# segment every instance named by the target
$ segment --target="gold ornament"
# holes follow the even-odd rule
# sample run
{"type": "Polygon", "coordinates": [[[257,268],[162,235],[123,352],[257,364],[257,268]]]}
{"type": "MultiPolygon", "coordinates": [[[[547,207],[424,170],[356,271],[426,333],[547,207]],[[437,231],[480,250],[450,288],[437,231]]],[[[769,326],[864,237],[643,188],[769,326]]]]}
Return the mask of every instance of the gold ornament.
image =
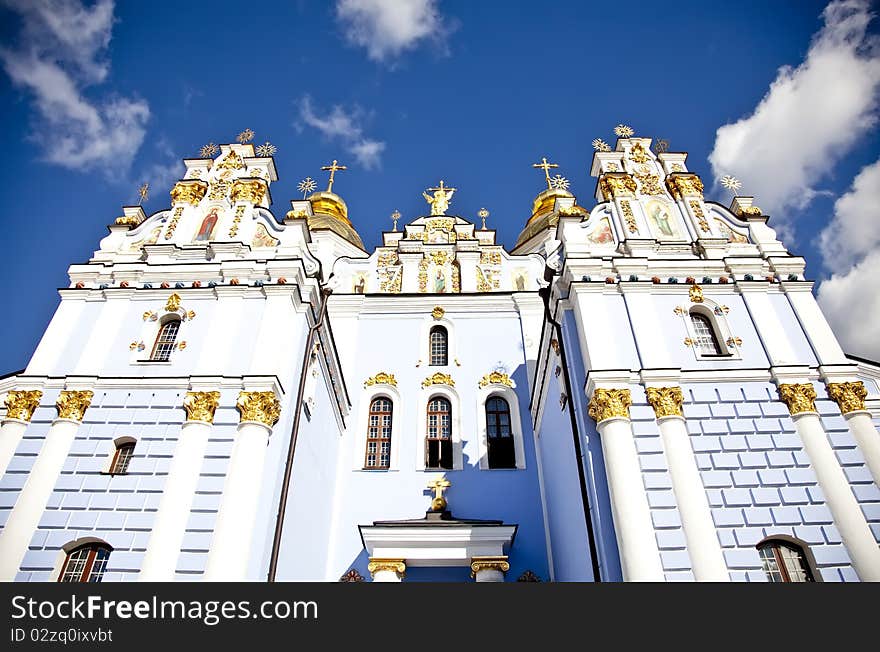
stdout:
{"type": "Polygon", "coordinates": [[[621,138],[631,138],[634,134],[634,130],[630,126],[623,124],[618,124],[614,129],[614,134],[621,138]]]}
{"type": "Polygon", "coordinates": [[[682,173],[674,172],[666,177],[666,184],[670,193],[674,198],[678,199],[688,195],[692,196],[697,195],[701,197],[704,189],[702,182],[698,175],[690,173],[682,173]]]}
{"type": "Polygon", "coordinates": [[[213,423],[215,411],[219,403],[220,394],[217,390],[207,392],[187,392],[183,405],[187,415],[187,421],[201,421],[209,423],[213,423]]]}
{"type": "Polygon", "coordinates": [[[368,564],[368,569],[372,576],[381,571],[391,571],[401,576],[405,575],[406,566],[403,559],[371,558],[368,564]]]}
{"type": "Polygon", "coordinates": [[[629,201],[621,200],[620,203],[625,222],[630,233],[636,233],[638,230],[637,224],[629,201]]]}
{"type": "Polygon", "coordinates": [[[867,391],[862,381],[856,381],[854,382],[828,383],[827,388],[829,397],[839,405],[842,414],[865,410],[865,399],[867,396],[867,391]]]}
{"type": "Polygon", "coordinates": [[[255,134],[252,129],[247,128],[238,135],[236,139],[240,144],[245,144],[253,140],[255,134]]]}
{"type": "Polygon", "coordinates": [[[657,195],[662,196],[664,193],[659,184],[659,176],[654,174],[644,173],[636,173],[635,178],[639,181],[640,187],[640,193],[648,195],[657,195]]]}
{"type": "Polygon", "coordinates": [[[683,416],[682,408],[683,396],[681,388],[677,386],[671,387],[650,387],[646,388],[646,394],[648,402],[653,408],[657,418],[672,416],[683,416]]]}
{"type": "Polygon", "coordinates": [[[510,567],[507,556],[474,556],[471,562],[471,577],[475,578],[478,572],[485,570],[492,570],[504,572],[508,571],[510,567]]]}
{"type": "Polygon", "coordinates": [[[245,211],[245,206],[241,205],[236,207],[236,211],[229,231],[229,237],[235,237],[237,234],[239,229],[240,223],[245,211]]]}
{"type": "Polygon", "coordinates": [[[172,293],[168,298],[166,304],[164,308],[166,312],[177,312],[181,307],[181,297],[176,293],[172,293]]]}
{"type": "Polygon", "coordinates": [[[66,390],[61,392],[56,402],[59,419],[67,419],[82,422],[84,414],[90,404],[94,394],[91,390],[86,390],[76,391],[66,390]]]}
{"type": "Polygon", "coordinates": [[[141,222],[140,218],[134,214],[129,216],[123,216],[115,218],[115,224],[119,225],[123,225],[127,226],[134,227],[138,226],[141,222]]]}
{"type": "Polygon", "coordinates": [[[448,504],[446,499],[443,494],[451,485],[451,482],[444,477],[433,480],[427,484],[427,487],[432,490],[435,494],[431,504],[432,511],[437,512],[441,512],[447,509],[448,504]]]}
{"type": "Polygon", "coordinates": [[[628,408],[632,403],[630,389],[605,389],[599,388],[594,391],[588,406],[588,415],[598,423],[607,419],[618,417],[629,418],[628,408]]]}
{"type": "Polygon", "coordinates": [[[741,208],[739,211],[739,216],[749,215],[756,216],[762,216],[763,214],[762,210],[756,206],[748,206],[750,207],[741,208]]]}
{"type": "Polygon", "coordinates": [[[36,408],[38,407],[42,392],[39,390],[16,390],[8,392],[5,398],[5,403],[7,410],[5,419],[16,419],[24,421],[30,421],[36,408]]]}
{"type": "Polygon", "coordinates": [[[445,310],[440,306],[435,306],[432,311],[431,314],[434,319],[437,320],[441,319],[445,315],[445,310]]]}
{"type": "Polygon", "coordinates": [[[173,204],[180,203],[187,203],[191,205],[197,205],[206,194],[209,185],[205,182],[200,180],[189,180],[176,183],[170,192],[171,199],[173,204]]]}
{"type": "Polygon", "coordinates": [[[232,184],[232,189],[230,195],[230,201],[234,203],[237,201],[242,201],[254,204],[260,204],[265,196],[267,191],[267,185],[265,181],[259,180],[243,181],[245,180],[235,180],[232,184]]]}
{"type": "Polygon", "coordinates": [[[454,388],[455,384],[454,381],[450,375],[438,372],[430,376],[421,382],[422,389],[434,385],[439,385],[444,384],[454,388]]]}
{"type": "Polygon", "coordinates": [[[483,376],[479,382],[479,387],[482,388],[490,384],[501,384],[512,388],[514,385],[508,374],[496,371],[493,371],[483,376]]]}
{"type": "Polygon", "coordinates": [[[218,169],[231,170],[237,170],[246,167],[242,159],[234,150],[230,150],[226,157],[217,165],[218,169]]]}
{"type": "Polygon", "coordinates": [[[710,228],[699,201],[697,200],[690,200],[689,203],[694,215],[698,220],[701,231],[705,232],[709,232],[710,228]]]}
{"type": "Polygon", "coordinates": [[[274,392],[270,391],[259,391],[249,392],[241,391],[236,406],[240,413],[240,422],[255,421],[271,427],[279,420],[281,405],[274,392]]]}
{"type": "Polygon", "coordinates": [[[532,164],[532,168],[541,169],[545,172],[545,179],[547,183],[549,189],[553,189],[553,184],[551,179],[549,175],[549,169],[560,167],[558,164],[548,163],[546,157],[542,157],[542,162],[540,163],[532,164]]]}
{"type": "Polygon", "coordinates": [[[623,172],[617,173],[607,172],[600,177],[599,186],[605,201],[621,196],[626,197],[633,197],[637,189],[636,181],[628,174],[623,172]]]}
{"type": "Polygon", "coordinates": [[[637,163],[644,163],[648,161],[648,156],[644,148],[640,142],[636,141],[632,148],[630,149],[629,156],[631,160],[637,163]]]}
{"type": "Polygon", "coordinates": [[[379,372],[379,373],[371,377],[364,381],[364,388],[378,384],[385,384],[397,387],[397,382],[394,374],[390,374],[385,372],[379,372]]]}
{"type": "Polygon", "coordinates": [[[438,187],[428,188],[426,192],[423,192],[423,196],[427,202],[431,207],[431,215],[445,215],[453,195],[457,189],[444,186],[444,181],[442,178],[438,187]],[[433,192],[433,196],[427,194],[427,192],[433,192]]]}
{"type": "Polygon", "coordinates": [[[696,303],[702,303],[704,299],[703,294],[702,288],[697,284],[693,284],[689,290],[689,298],[691,302],[696,303]]]}
{"type": "Polygon", "coordinates": [[[168,240],[172,238],[177,225],[179,220],[183,213],[184,207],[182,206],[177,206],[174,210],[172,217],[168,225],[167,230],[165,235],[165,239],[168,240]]]}
{"type": "Polygon", "coordinates": [[[802,384],[785,384],[779,385],[778,390],[780,398],[787,406],[792,415],[808,412],[817,412],[815,404],[816,393],[812,383],[804,383],[802,384]]]}
{"type": "Polygon", "coordinates": [[[332,188],[335,178],[335,171],[347,171],[347,166],[337,164],[339,163],[334,159],[331,165],[327,166],[322,166],[321,170],[330,172],[328,185],[327,192],[332,192],[332,188]]]}

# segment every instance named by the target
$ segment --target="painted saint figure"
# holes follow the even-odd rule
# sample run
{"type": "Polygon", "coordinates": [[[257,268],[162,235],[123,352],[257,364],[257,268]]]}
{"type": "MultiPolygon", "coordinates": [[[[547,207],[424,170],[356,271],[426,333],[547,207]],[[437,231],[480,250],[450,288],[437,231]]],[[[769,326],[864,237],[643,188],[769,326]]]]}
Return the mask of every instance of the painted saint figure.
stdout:
{"type": "Polygon", "coordinates": [[[445,293],[445,275],[442,269],[437,269],[435,273],[434,286],[434,291],[438,293],[445,293]]]}
{"type": "Polygon", "coordinates": [[[213,230],[219,218],[217,213],[218,209],[217,207],[213,207],[203,220],[201,227],[193,241],[209,241],[211,238],[213,230]]]}

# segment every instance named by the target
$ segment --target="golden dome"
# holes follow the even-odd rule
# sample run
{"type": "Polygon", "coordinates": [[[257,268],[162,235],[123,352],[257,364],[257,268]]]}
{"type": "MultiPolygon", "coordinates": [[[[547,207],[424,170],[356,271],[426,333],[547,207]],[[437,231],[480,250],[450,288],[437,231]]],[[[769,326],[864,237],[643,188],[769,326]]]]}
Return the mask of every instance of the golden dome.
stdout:
{"type": "MultiPolygon", "coordinates": [[[[543,191],[537,195],[533,203],[532,213],[518,239],[514,249],[526,242],[539,233],[557,225],[559,218],[559,214],[555,209],[556,200],[561,198],[574,199],[574,195],[567,190],[555,188],[551,188],[543,191]]],[[[588,211],[576,204],[572,208],[586,215],[588,211]]]]}
{"type": "Polygon", "coordinates": [[[574,195],[568,191],[563,189],[551,188],[544,191],[538,194],[533,203],[532,215],[529,220],[530,223],[553,211],[555,203],[558,198],[574,198],[574,195]]]}
{"type": "Polygon", "coordinates": [[[312,206],[313,214],[308,220],[308,225],[311,230],[329,229],[336,233],[359,248],[364,249],[363,243],[348,217],[347,206],[340,196],[328,191],[318,191],[307,197],[312,206]]]}

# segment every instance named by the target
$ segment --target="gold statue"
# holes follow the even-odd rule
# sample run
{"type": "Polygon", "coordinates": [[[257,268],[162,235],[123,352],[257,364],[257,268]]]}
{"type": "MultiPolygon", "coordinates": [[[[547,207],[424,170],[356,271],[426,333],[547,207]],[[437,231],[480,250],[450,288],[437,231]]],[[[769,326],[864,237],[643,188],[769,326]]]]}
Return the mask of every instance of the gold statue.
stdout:
{"type": "Polygon", "coordinates": [[[433,197],[423,191],[423,196],[427,202],[431,205],[431,215],[445,215],[452,197],[457,188],[444,187],[444,181],[441,179],[439,187],[429,188],[428,192],[433,192],[433,197]]]}

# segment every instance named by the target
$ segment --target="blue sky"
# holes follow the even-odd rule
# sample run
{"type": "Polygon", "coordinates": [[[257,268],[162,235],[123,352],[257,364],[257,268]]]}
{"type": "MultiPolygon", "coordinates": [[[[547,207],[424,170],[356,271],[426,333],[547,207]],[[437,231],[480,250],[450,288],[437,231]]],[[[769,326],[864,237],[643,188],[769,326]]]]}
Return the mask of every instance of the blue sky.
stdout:
{"type": "Polygon", "coordinates": [[[260,4],[251,12],[234,2],[81,2],[74,0],[0,0],[0,104],[6,153],[0,176],[7,193],[0,218],[7,247],[0,266],[15,312],[0,352],[0,372],[24,368],[58,302],[56,288],[67,285],[67,265],[87,260],[124,204],[134,203],[140,181],[152,183],[147,214],[169,206],[168,188],[184,169],[179,159],[195,156],[202,144],[229,142],[245,127],[256,131],[255,143],[273,142],[280,180],[272,186],[273,212],[282,216],[302,177],[326,178],[319,168],[335,158],[349,166],[333,187],[347,201],[352,219],[369,250],[376,246],[395,209],[411,220],[426,211],[420,191],[442,179],[458,188],[451,211],[473,220],[481,205],[490,209],[489,223],[509,248],[515,242],[543,180],[531,164],[546,155],[569,180],[582,205],[591,206],[596,181],[588,175],[594,137],[613,143],[616,123],[631,124],[638,135],[667,138],[673,151],[689,151],[689,167],[703,177],[709,198],[730,202],[714,181],[727,172],[740,177],[793,251],[806,257],[808,276],[822,282],[817,293],[849,351],[880,358],[880,218],[880,141],[877,126],[880,77],[879,22],[867,0],[842,0],[832,3],[797,0],[725,3],[476,2],[445,0],[341,0],[260,4]],[[852,301],[865,313],[853,320],[852,301]]]}

